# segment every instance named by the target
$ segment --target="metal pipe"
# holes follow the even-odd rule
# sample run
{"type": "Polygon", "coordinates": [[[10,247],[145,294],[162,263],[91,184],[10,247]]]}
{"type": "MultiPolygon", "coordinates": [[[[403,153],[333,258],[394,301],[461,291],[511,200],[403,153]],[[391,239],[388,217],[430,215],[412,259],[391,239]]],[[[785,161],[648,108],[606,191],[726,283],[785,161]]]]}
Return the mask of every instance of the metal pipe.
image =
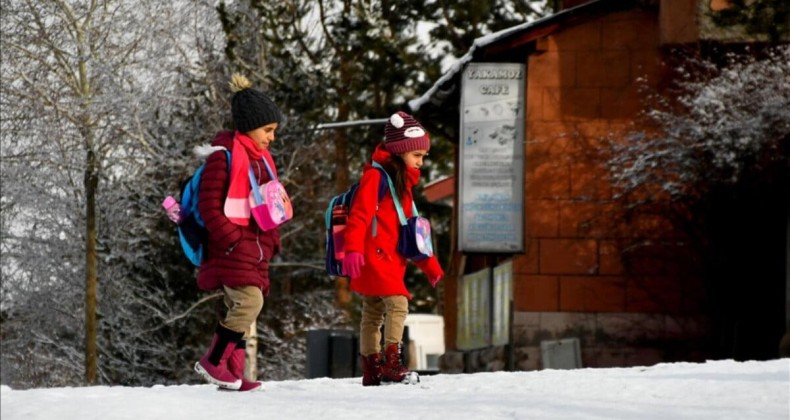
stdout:
{"type": "Polygon", "coordinates": [[[383,124],[388,121],[387,117],[382,119],[377,119],[361,120],[340,122],[330,123],[325,123],[319,124],[314,128],[317,130],[329,129],[347,127],[351,126],[366,125],[383,124]]]}

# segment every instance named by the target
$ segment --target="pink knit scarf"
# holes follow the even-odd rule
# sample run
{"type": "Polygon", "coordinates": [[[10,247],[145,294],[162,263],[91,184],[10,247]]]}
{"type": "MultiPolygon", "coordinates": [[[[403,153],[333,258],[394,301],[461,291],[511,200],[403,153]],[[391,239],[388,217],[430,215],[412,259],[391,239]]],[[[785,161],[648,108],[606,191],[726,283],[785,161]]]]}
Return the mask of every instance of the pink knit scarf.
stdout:
{"type": "Polygon", "coordinates": [[[235,131],[231,156],[230,181],[228,192],[224,206],[224,214],[233,223],[242,226],[249,226],[250,214],[249,195],[251,191],[249,175],[250,159],[266,159],[276,178],[276,169],[272,158],[267,149],[258,149],[253,139],[240,132],[235,131]]]}

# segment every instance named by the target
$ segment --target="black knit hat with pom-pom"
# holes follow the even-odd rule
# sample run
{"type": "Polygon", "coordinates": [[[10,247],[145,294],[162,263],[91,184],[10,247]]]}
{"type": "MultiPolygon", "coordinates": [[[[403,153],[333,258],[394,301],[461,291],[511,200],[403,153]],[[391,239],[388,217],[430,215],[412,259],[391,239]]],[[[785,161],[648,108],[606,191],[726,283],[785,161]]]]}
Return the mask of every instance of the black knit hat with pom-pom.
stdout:
{"type": "Polygon", "coordinates": [[[238,74],[234,74],[231,79],[230,84],[231,89],[234,93],[231,103],[231,107],[235,128],[240,132],[245,133],[266,125],[273,123],[281,124],[282,118],[281,111],[267,95],[253,88],[251,82],[245,77],[238,74]]]}

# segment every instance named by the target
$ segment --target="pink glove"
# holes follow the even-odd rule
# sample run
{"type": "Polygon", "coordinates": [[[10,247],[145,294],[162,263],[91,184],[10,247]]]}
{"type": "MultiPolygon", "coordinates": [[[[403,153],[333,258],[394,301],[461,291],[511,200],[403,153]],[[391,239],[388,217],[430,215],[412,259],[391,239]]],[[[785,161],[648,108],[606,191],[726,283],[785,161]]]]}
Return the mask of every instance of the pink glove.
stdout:
{"type": "Polygon", "coordinates": [[[347,252],[343,260],[342,273],[349,276],[351,279],[359,277],[361,274],[362,265],[363,267],[365,265],[364,258],[362,254],[358,252],[347,252]]]}

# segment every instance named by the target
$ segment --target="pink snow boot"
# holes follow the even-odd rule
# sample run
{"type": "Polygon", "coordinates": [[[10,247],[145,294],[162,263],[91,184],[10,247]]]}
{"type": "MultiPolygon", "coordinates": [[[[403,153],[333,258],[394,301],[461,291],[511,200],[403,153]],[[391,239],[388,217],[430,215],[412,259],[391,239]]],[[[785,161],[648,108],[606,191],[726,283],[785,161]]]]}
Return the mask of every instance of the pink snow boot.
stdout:
{"type": "Polygon", "coordinates": [[[247,391],[260,390],[262,386],[261,381],[248,381],[244,375],[246,356],[246,340],[240,340],[228,360],[228,369],[233,376],[241,380],[241,384],[237,391],[247,391]]]}
{"type": "Polygon", "coordinates": [[[237,390],[241,387],[242,381],[231,373],[228,369],[228,360],[232,353],[236,348],[237,343],[243,336],[243,332],[236,332],[226,328],[220,324],[218,324],[212,343],[205,355],[196,363],[194,369],[199,374],[208,382],[217,385],[222,388],[237,390]]]}

